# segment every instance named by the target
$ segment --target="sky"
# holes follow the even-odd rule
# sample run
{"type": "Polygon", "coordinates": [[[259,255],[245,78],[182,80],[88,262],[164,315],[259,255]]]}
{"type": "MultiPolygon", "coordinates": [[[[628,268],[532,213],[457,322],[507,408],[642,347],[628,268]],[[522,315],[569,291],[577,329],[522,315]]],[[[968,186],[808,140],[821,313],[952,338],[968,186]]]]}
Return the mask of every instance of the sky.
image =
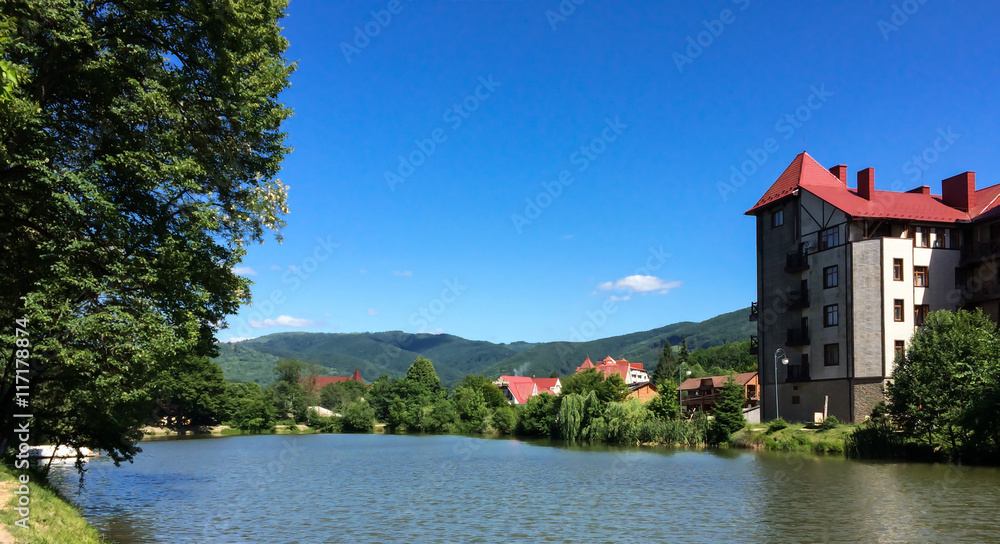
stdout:
{"type": "Polygon", "coordinates": [[[228,319],[220,340],[256,337],[277,332],[441,332],[490,342],[588,340],[652,329],[680,321],[698,321],[749,306],[756,296],[755,219],[744,214],[803,148],[824,167],[847,163],[852,188],[857,170],[873,166],[877,190],[910,189],[925,184],[940,195],[940,179],[975,170],[979,188],[1000,183],[1000,36],[995,29],[1000,3],[929,0],[877,1],[860,3],[718,0],[697,3],[577,0],[292,0],[282,24],[297,69],[281,99],[295,111],[284,127],[293,150],[286,158],[279,178],[290,187],[284,240],[251,247],[237,271],[251,279],[254,303],[228,319]]]}

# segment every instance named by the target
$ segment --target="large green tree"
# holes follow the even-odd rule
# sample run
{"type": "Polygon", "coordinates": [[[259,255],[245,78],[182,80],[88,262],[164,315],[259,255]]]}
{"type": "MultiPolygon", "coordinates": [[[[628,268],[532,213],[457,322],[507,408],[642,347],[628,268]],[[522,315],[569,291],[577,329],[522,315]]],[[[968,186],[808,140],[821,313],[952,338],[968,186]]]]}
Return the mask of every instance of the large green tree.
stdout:
{"type": "Polygon", "coordinates": [[[898,362],[888,389],[889,410],[896,423],[900,425],[905,436],[939,450],[952,459],[982,460],[991,458],[994,463],[1000,455],[1000,422],[997,415],[1000,410],[1000,338],[992,321],[978,309],[974,312],[962,310],[957,312],[939,311],[928,314],[924,325],[915,332],[905,356],[898,362]]]}
{"type": "Polygon", "coordinates": [[[744,387],[737,382],[731,375],[721,389],[720,394],[720,400],[717,404],[714,413],[714,418],[709,429],[710,442],[719,443],[727,441],[731,433],[735,432],[743,428],[746,422],[743,413],[743,407],[746,401],[744,387]]]}
{"type": "Polygon", "coordinates": [[[42,439],[105,450],[116,462],[134,456],[140,426],[155,404],[157,376],[191,357],[213,354],[214,333],[249,297],[249,281],[234,272],[248,244],[262,241],[266,231],[281,229],[287,189],[276,177],[287,147],[280,127],[291,111],[277,100],[293,68],[282,56],[288,45],[277,26],[288,0],[173,1],[119,0],[8,0],[0,4],[4,82],[13,73],[17,85],[5,85],[0,106],[0,285],[0,355],[4,369],[0,384],[0,451],[8,448],[13,435],[16,364],[14,319],[23,319],[30,346],[32,429],[42,439]]]}
{"type": "Polygon", "coordinates": [[[664,340],[664,346],[659,356],[658,361],[650,381],[655,384],[659,384],[666,380],[670,379],[674,374],[677,368],[677,363],[669,340],[664,340]]]}

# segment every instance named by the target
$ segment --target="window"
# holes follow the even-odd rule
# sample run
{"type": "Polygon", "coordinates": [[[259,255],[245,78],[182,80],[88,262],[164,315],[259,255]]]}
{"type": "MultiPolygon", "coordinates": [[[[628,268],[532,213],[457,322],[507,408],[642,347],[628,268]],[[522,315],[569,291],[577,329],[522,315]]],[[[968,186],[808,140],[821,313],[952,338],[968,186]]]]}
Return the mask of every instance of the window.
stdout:
{"type": "Polygon", "coordinates": [[[824,345],[824,366],[839,366],[839,344],[828,344],[824,345]]]}
{"type": "Polygon", "coordinates": [[[928,267],[924,266],[914,266],[914,285],[918,287],[928,287],[928,267]]]}
{"type": "Polygon", "coordinates": [[[923,326],[924,322],[929,311],[928,305],[924,304],[922,305],[914,305],[915,326],[923,326]]]}
{"type": "Polygon", "coordinates": [[[830,305],[824,306],[823,312],[824,318],[823,323],[824,321],[824,327],[838,326],[839,322],[839,309],[837,304],[830,305]]]}
{"type": "Polygon", "coordinates": [[[932,246],[935,248],[940,248],[944,247],[944,243],[945,237],[944,235],[945,229],[930,228],[930,231],[933,238],[933,242],[932,246]]]}
{"type": "Polygon", "coordinates": [[[894,345],[895,353],[895,360],[900,361],[905,355],[905,341],[901,340],[896,340],[894,345]]]}
{"type": "Polygon", "coordinates": [[[838,265],[823,268],[823,283],[824,289],[828,288],[837,287],[838,283],[838,265]]]}
{"type": "Polygon", "coordinates": [[[783,225],[783,210],[779,210],[772,213],[771,218],[771,228],[779,227],[783,225]]]}
{"type": "Polygon", "coordinates": [[[903,259],[893,259],[893,279],[896,281],[903,281],[903,259]]]}
{"type": "Polygon", "coordinates": [[[791,396],[791,404],[796,405],[800,403],[800,396],[795,395],[797,396],[791,396]]]}
{"type": "Polygon", "coordinates": [[[824,250],[839,245],[839,228],[835,226],[824,230],[820,234],[820,250],[824,250]]]}
{"type": "Polygon", "coordinates": [[[953,249],[961,249],[961,232],[957,229],[949,229],[949,247],[953,249]]]}
{"type": "Polygon", "coordinates": [[[894,299],[894,321],[899,322],[904,322],[904,301],[901,299],[894,299]]]}
{"type": "Polygon", "coordinates": [[[918,247],[923,247],[925,248],[929,246],[929,234],[927,228],[923,227],[915,227],[915,245],[918,247]]]}

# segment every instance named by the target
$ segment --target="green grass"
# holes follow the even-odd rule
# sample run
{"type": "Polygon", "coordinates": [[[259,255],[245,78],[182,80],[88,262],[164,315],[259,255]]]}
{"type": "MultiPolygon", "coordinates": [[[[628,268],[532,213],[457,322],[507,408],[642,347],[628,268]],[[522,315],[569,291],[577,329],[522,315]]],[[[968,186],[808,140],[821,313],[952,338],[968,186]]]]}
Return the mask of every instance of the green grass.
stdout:
{"type": "Polygon", "coordinates": [[[822,430],[811,424],[791,423],[785,428],[769,432],[767,426],[760,424],[750,425],[732,435],[729,441],[730,446],[752,449],[762,449],[775,451],[843,454],[845,450],[845,440],[858,426],[851,424],[842,424],[832,429],[822,430]]]}
{"type": "MultiPolygon", "coordinates": [[[[38,476],[32,475],[30,484],[30,513],[27,530],[15,525],[15,521],[20,518],[14,510],[16,496],[11,496],[10,501],[0,507],[0,521],[14,536],[18,544],[99,544],[104,543],[97,530],[86,521],[75,507],[44,482],[37,480],[38,476]]],[[[5,496],[17,489],[16,474],[7,467],[0,467],[0,485],[4,489],[0,494],[5,496]]]]}

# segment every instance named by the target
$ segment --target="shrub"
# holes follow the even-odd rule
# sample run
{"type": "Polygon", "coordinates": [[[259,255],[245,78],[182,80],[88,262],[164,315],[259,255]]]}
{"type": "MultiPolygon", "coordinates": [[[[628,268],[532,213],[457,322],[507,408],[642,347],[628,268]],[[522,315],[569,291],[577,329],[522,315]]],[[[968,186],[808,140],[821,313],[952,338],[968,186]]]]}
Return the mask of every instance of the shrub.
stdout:
{"type": "Polygon", "coordinates": [[[784,419],[779,417],[769,422],[767,428],[767,433],[770,434],[783,429],[787,428],[789,424],[784,419]]]}
{"type": "Polygon", "coordinates": [[[343,431],[348,432],[353,432],[368,433],[372,431],[375,419],[375,410],[370,404],[363,400],[358,400],[348,405],[345,410],[343,420],[343,431]]]}
{"type": "Polygon", "coordinates": [[[831,430],[835,428],[840,424],[838,419],[835,415],[830,415],[821,422],[819,426],[819,430],[822,431],[831,430]]]}
{"type": "Polygon", "coordinates": [[[508,435],[513,433],[517,425],[517,413],[514,407],[508,404],[497,407],[490,418],[491,424],[496,429],[499,434],[504,434],[508,435]]]}

